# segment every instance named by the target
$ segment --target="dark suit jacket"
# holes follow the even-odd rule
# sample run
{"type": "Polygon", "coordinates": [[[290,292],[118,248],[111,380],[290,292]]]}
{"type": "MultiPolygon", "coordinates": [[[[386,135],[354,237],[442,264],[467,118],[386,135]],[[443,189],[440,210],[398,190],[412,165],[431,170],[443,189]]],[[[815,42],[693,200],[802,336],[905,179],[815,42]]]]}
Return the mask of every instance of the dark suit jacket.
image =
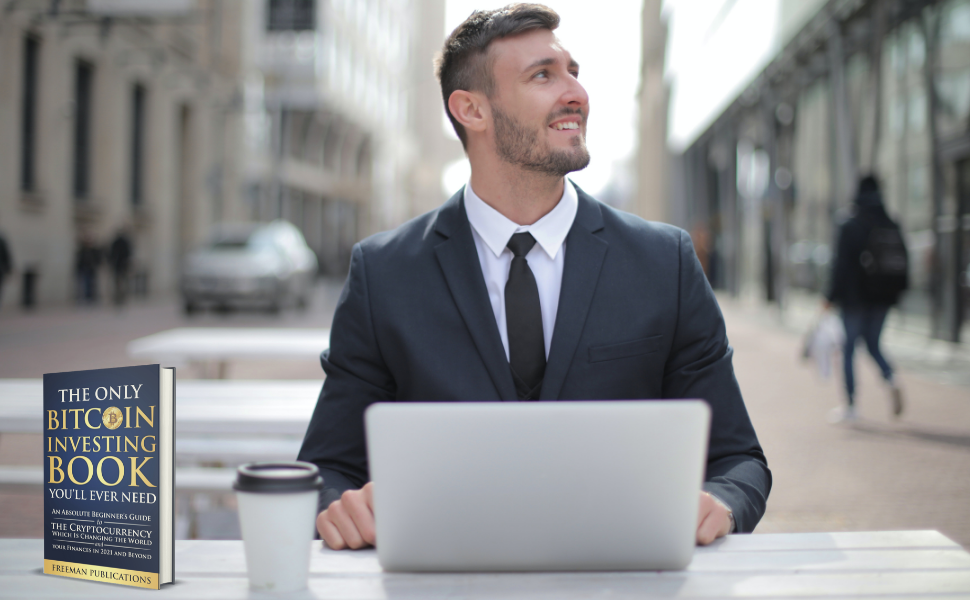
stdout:
{"type": "MultiPolygon", "coordinates": [[[[557,318],[540,398],[556,400],[694,398],[708,400],[713,412],[705,488],[732,507],[738,531],[751,532],[763,514],[772,479],[736,383],[722,315],[694,252],[689,236],[674,226],[648,222],[602,204],[579,190],[578,214],[566,239],[565,262],[557,318]]],[[[380,401],[516,401],[516,391],[487,293],[461,191],[439,208],[390,231],[368,238],[353,248],[350,271],[334,316],[329,350],[320,357],[327,376],[298,458],[318,464],[328,487],[321,496],[321,509],[346,489],[359,488],[369,479],[362,414],[369,404],[380,401]]],[[[596,473],[576,474],[579,480],[597,482],[596,473]]]]}

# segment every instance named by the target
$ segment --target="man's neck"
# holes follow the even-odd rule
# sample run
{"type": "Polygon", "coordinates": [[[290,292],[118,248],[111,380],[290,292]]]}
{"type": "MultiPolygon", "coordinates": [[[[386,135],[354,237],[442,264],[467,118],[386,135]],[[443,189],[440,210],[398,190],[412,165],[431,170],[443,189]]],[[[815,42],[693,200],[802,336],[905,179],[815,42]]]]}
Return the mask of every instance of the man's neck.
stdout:
{"type": "Polygon", "coordinates": [[[550,212],[561,200],[564,190],[565,177],[547,175],[527,171],[503,161],[486,161],[493,164],[481,164],[485,161],[472,160],[471,186],[477,196],[508,219],[520,225],[531,225],[550,212]]]}

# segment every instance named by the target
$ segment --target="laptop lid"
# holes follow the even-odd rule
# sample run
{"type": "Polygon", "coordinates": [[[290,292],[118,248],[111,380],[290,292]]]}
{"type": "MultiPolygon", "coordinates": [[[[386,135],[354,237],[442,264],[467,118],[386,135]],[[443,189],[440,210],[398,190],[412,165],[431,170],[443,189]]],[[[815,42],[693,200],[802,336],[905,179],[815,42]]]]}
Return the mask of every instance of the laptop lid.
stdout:
{"type": "Polygon", "coordinates": [[[698,504],[707,451],[711,409],[702,400],[667,401],[489,402],[383,403],[372,405],[365,414],[369,466],[373,484],[378,558],[384,569],[394,571],[680,570],[689,564],[694,549],[698,504]]]}

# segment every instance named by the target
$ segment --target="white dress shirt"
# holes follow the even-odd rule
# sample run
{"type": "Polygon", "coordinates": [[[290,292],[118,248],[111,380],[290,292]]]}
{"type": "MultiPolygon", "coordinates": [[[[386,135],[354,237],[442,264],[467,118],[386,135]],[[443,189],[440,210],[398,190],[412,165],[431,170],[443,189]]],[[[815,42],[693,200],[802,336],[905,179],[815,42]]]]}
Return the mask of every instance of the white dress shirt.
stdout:
{"type": "Polygon", "coordinates": [[[521,232],[530,232],[537,243],[525,257],[536,281],[539,294],[545,350],[548,359],[557,313],[564,265],[565,239],[577,214],[578,200],[576,191],[571,182],[565,179],[563,196],[553,209],[534,224],[521,226],[508,219],[477,196],[468,182],[464,189],[465,209],[471,226],[483,275],[507,359],[509,358],[509,350],[505,303],[505,290],[513,254],[506,246],[512,235],[521,232]]]}

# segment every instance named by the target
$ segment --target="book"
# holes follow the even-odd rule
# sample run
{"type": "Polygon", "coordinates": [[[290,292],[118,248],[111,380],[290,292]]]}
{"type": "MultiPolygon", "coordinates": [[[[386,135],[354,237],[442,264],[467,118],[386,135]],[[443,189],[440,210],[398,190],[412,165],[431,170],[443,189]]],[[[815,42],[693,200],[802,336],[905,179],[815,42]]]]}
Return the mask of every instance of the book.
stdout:
{"type": "Polygon", "coordinates": [[[154,365],[44,374],[44,385],[44,573],[153,589],[174,580],[174,451],[175,369],[154,365]]]}

